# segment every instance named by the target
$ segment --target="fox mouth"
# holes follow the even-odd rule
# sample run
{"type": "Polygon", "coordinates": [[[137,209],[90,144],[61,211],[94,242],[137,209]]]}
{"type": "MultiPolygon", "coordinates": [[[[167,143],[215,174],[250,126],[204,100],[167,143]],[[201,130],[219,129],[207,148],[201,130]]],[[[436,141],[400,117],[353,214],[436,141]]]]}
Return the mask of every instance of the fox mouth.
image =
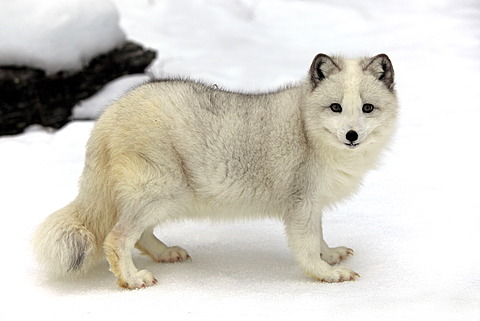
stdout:
{"type": "Polygon", "coordinates": [[[356,143],[350,142],[352,143],[345,143],[345,145],[352,149],[358,146],[360,143],[356,143]]]}

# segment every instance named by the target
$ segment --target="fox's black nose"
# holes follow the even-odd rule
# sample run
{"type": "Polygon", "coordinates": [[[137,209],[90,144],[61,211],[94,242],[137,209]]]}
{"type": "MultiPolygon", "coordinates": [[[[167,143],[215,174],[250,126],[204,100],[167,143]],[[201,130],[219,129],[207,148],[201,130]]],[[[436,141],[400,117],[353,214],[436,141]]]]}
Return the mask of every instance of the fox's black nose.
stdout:
{"type": "Polygon", "coordinates": [[[358,139],[358,135],[356,131],[352,130],[351,130],[346,133],[346,139],[352,143],[358,139]]]}

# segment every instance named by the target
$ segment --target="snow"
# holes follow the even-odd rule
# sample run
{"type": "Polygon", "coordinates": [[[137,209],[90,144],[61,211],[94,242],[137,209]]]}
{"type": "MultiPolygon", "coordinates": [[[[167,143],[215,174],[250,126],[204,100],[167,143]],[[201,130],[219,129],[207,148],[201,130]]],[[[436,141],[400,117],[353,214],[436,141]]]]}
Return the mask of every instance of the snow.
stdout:
{"type": "Polygon", "coordinates": [[[113,3],[108,0],[71,0],[67,1],[47,0],[38,1],[32,0],[18,0],[12,1],[0,0],[0,65],[10,65],[35,67],[53,73],[63,70],[78,70],[91,59],[99,54],[107,52],[124,42],[125,36],[118,23],[119,18],[118,13],[113,3]]]}
{"type": "MultiPolygon", "coordinates": [[[[82,320],[138,317],[202,320],[289,320],[293,319],[338,320],[480,320],[480,256],[477,248],[480,241],[479,154],[475,144],[480,113],[478,83],[480,48],[480,5],[474,0],[413,1],[409,0],[390,2],[377,0],[361,1],[259,1],[189,0],[137,1],[117,0],[121,26],[128,37],[157,50],[160,55],[148,73],[158,76],[181,75],[240,90],[261,90],[270,89],[304,76],[314,55],[319,52],[355,55],[388,53],[394,64],[402,112],[399,130],[391,150],[384,158],[382,167],[369,174],[360,193],[325,214],[324,227],[327,241],[333,246],[342,245],[354,248],[356,255],[344,263],[362,276],[358,281],[338,284],[321,284],[304,277],[290,254],[281,222],[272,221],[242,222],[231,224],[200,222],[178,223],[158,228],[156,234],[168,244],[186,247],[193,259],[190,263],[158,264],[135,252],[134,257],[137,266],[151,270],[160,282],[157,286],[136,291],[118,289],[105,261],[85,277],[77,280],[54,280],[42,274],[30,256],[29,239],[36,226],[48,215],[74,198],[84,159],[84,146],[94,122],[76,120],[57,132],[35,126],[22,135],[0,138],[0,211],[2,215],[0,239],[3,257],[1,266],[3,301],[0,313],[0,320],[48,319],[53,320],[82,320]]],[[[145,78],[124,78],[77,108],[76,112],[98,114],[105,103],[145,78]]]]}

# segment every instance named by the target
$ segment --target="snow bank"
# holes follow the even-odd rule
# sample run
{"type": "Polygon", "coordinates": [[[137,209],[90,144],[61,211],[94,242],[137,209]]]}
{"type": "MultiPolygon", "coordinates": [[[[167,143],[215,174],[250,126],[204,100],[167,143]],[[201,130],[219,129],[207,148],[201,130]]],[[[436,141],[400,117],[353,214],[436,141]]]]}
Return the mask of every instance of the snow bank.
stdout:
{"type": "Polygon", "coordinates": [[[0,65],[12,65],[36,67],[45,70],[49,73],[54,73],[61,70],[72,70],[81,69],[82,65],[95,56],[108,51],[125,41],[125,35],[118,25],[119,15],[113,3],[108,0],[71,0],[67,1],[47,0],[38,1],[34,0],[17,0],[15,1],[2,1],[0,13],[0,65]]]}

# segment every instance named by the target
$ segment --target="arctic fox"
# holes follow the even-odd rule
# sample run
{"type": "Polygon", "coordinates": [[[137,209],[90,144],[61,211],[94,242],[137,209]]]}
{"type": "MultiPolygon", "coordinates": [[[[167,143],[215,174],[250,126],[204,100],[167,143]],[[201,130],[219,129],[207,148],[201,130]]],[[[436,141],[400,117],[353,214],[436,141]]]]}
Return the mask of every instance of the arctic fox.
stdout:
{"type": "Polygon", "coordinates": [[[233,92],[187,80],[171,79],[149,82],[131,91],[110,106],[100,118],[92,132],[87,146],[85,167],[81,177],[78,196],[73,202],[49,216],[34,235],[34,249],[39,262],[52,272],[72,275],[84,273],[103,252],[120,287],[131,289],[154,285],[158,282],[149,271],[136,269],[130,251],[135,247],[158,262],[175,262],[189,259],[188,253],[180,247],[169,247],[156,238],[152,228],[168,221],[194,218],[227,219],[274,217],[284,221],[289,245],[298,264],[307,275],[324,282],[338,282],[354,280],[360,275],[338,264],[354,252],[348,247],[330,248],[323,239],[321,221],[324,209],[351,195],[357,190],[365,173],[374,167],[380,154],[394,133],[398,109],[394,83],[394,72],[390,59],[384,53],[370,58],[353,59],[317,54],[313,61],[307,77],[297,84],[270,93],[246,94],[233,92]]]}

